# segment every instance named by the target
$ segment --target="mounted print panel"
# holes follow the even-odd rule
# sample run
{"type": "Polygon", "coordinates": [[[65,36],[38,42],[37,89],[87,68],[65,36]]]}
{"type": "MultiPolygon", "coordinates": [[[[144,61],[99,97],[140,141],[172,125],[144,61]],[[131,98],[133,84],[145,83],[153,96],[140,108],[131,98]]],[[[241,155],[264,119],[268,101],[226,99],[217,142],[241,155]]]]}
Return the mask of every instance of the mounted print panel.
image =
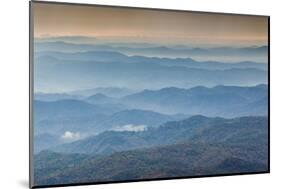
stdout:
{"type": "Polygon", "coordinates": [[[45,187],[154,180],[260,173],[269,173],[269,17],[261,16],[136,8],[94,5],[40,2],[32,1],[30,5],[30,120],[30,187],[45,187]]]}

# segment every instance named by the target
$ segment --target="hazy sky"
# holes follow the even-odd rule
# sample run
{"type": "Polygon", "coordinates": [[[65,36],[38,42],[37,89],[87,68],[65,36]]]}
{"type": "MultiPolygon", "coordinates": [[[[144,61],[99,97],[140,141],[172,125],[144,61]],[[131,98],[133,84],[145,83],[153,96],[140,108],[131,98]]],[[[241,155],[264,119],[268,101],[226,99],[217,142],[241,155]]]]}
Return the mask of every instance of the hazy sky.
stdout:
{"type": "Polygon", "coordinates": [[[267,17],[246,16],[215,14],[208,14],[185,12],[163,11],[153,10],[118,8],[107,7],[79,6],[56,4],[52,4],[34,3],[34,31],[35,37],[66,36],[91,36],[114,41],[131,42],[129,41],[140,42],[167,43],[168,44],[199,44],[248,46],[249,45],[267,45],[267,17]]]}

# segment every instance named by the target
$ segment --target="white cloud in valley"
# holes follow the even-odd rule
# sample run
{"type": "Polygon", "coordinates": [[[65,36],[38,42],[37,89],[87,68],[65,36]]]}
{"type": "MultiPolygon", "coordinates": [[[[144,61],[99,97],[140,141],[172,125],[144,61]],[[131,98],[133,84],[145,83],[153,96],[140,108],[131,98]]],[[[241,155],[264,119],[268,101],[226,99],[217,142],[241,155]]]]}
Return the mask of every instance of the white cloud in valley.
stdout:
{"type": "Polygon", "coordinates": [[[80,134],[81,133],[77,132],[66,131],[61,137],[62,139],[68,141],[72,141],[80,139],[80,134]]]}
{"type": "Polygon", "coordinates": [[[147,130],[147,126],[145,125],[141,125],[127,124],[128,125],[118,126],[112,129],[114,131],[121,131],[119,132],[124,131],[137,132],[141,132],[147,130]]]}

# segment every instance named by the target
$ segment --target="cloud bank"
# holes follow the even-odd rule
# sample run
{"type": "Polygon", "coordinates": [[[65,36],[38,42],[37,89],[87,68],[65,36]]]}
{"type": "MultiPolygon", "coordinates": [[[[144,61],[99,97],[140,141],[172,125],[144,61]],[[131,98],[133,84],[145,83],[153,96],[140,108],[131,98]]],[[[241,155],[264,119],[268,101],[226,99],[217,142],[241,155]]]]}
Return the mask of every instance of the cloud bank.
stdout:
{"type": "Polygon", "coordinates": [[[60,137],[64,140],[69,141],[77,140],[80,139],[80,133],[78,132],[74,133],[76,132],[67,131],[60,137]]]}
{"type": "Polygon", "coordinates": [[[112,129],[114,131],[120,131],[118,132],[124,131],[137,132],[141,132],[147,130],[147,126],[145,125],[140,125],[126,124],[128,125],[119,126],[112,129]]]}

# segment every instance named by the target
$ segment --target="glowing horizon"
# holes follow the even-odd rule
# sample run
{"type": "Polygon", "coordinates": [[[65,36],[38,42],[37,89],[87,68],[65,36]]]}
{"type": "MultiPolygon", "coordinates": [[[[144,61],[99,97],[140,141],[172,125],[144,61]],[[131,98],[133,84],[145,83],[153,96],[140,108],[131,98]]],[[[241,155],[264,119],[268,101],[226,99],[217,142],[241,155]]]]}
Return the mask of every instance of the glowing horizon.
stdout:
{"type": "Polygon", "coordinates": [[[100,39],[104,39],[113,41],[132,42],[144,42],[174,44],[208,44],[226,46],[230,44],[236,46],[256,46],[267,45],[268,39],[268,22],[267,17],[257,16],[236,15],[205,13],[181,11],[172,11],[144,9],[98,6],[88,6],[60,4],[56,4],[36,3],[34,10],[34,34],[36,38],[67,36],[77,36],[96,37],[100,39]]]}

